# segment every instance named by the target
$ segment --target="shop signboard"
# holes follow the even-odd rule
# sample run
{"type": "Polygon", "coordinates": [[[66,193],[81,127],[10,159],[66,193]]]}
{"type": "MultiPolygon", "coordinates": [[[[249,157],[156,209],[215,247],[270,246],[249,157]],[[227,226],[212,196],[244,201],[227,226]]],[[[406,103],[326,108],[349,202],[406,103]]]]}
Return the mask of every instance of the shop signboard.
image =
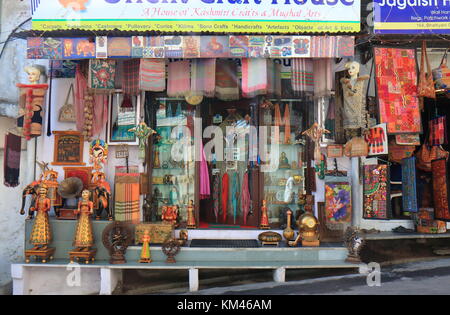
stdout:
{"type": "Polygon", "coordinates": [[[450,0],[374,0],[374,32],[377,34],[450,34],[450,0]]]}
{"type": "Polygon", "coordinates": [[[147,31],[178,32],[249,33],[288,33],[325,32],[329,33],[356,32],[360,31],[361,0],[169,0],[97,0],[93,1],[85,0],[31,0],[31,5],[33,21],[32,26],[33,30],[49,31],[67,29],[100,30],[147,31]]]}

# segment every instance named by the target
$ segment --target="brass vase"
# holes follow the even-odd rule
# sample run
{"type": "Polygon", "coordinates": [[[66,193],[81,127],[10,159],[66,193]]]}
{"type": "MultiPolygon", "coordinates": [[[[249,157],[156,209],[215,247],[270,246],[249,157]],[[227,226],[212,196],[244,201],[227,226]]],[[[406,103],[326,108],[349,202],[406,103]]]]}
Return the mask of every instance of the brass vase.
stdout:
{"type": "Polygon", "coordinates": [[[295,235],[295,233],[293,229],[291,227],[291,220],[293,212],[290,210],[289,209],[286,213],[287,217],[287,225],[283,232],[283,235],[287,242],[294,239],[295,235]]]}

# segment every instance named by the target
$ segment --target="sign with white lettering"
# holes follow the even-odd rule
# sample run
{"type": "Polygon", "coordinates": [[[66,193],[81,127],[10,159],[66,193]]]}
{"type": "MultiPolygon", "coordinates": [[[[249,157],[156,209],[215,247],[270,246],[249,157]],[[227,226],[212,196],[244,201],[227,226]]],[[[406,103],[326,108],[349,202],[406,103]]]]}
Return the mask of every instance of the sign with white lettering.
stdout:
{"type": "Polygon", "coordinates": [[[329,33],[340,32],[360,32],[360,0],[97,0],[93,1],[85,0],[32,0],[32,29],[46,31],[65,29],[104,30],[112,30],[116,29],[130,31],[192,32],[249,33],[286,33],[325,32],[329,33]]]}
{"type": "Polygon", "coordinates": [[[374,32],[378,34],[450,34],[450,0],[375,0],[374,7],[374,32]]]}

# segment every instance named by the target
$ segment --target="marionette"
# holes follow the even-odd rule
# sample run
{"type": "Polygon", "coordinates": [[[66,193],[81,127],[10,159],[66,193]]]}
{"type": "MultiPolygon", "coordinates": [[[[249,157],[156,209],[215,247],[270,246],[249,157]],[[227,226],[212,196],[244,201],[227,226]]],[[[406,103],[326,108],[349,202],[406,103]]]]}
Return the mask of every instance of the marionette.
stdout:
{"type": "Polygon", "coordinates": [[[42,74],[46,71],[44,67],[37,65],[25,67],[25,71],[28,75],[29,84],[16,84],[20,91],[19,100],[19,115],[17,122],[18,132],[28,140],[34,137],[39,137],[42,133],[42,129],[44,101],[48,88],[48,84],[39,84],[42,74]]]}
{"type": "Polygon", "coordinates": [[[268,213],[267,202],[268,201],[264,200],[262,202],[261,212],[261,216],[260,229],[268,229],[270,228],[269,224],[268,213]]]}
{"type": "Polygon", "coordinates": [[[341,83],[343,90],[344,107],[343,110],[343,125],[347,141],[354,137],[361,135],[361,131],[367,127],[367,117],[365,88],[366,82],[369,78],[369,76],[359,76],[360,68],[360,63],[353,61],[346,64],[345,67],[348,70],[349,78],[342,78],[341,83]]]}

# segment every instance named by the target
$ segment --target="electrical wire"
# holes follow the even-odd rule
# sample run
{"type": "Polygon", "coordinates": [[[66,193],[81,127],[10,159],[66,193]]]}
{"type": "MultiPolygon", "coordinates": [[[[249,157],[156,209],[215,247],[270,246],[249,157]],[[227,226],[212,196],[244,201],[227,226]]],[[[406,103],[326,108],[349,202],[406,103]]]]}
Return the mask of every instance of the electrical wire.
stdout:
{"type": "Polygon", "coordinates": [[[32,19],[31,17],[29,18],[17,26],[8,36],[5,42],[0,53],[0,59],[1,59],[4,53],[6,47],[9,41],[13,41],[11,39],[14,34],[25,24],[31,21],[32,19]]]}

